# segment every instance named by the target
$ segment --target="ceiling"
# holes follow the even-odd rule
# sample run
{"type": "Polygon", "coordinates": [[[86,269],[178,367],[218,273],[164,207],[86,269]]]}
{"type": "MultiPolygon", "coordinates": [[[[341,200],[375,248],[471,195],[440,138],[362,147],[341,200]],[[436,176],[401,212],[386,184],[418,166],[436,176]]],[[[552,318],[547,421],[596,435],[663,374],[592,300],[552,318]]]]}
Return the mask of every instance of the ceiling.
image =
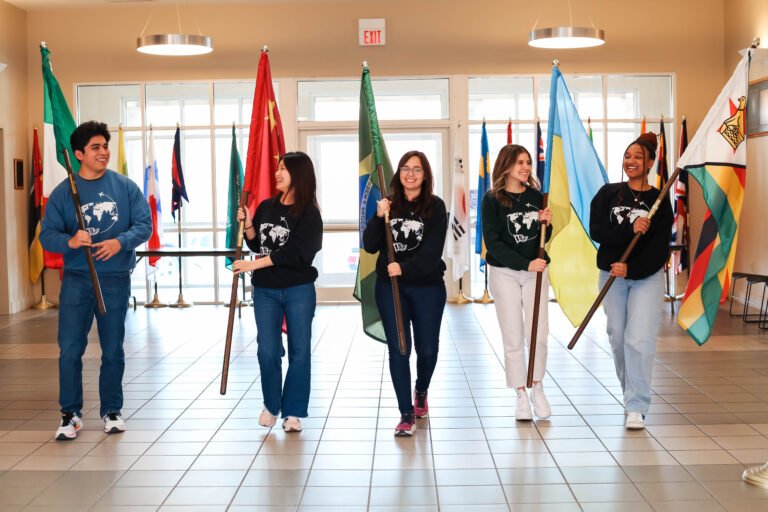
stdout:
{"type": "MultiPolygon", "coordinates": [[[[183,7],[186,4],[212,4],[217,3],[213,0],[66,0],[66,2],[62,0],[4,0],[8,3],[25,10],[40,8],[71,7],[120,5],[131,4],[160,4],[173,5],[178,4],[183,7]]],[[[280,2],[285,3],[332,3],[353,2],[367,1],[372,2],[382,0],[225,0],[225,3],[249,3],[253,4],[266,3],[276,3],[280,2]]]]}

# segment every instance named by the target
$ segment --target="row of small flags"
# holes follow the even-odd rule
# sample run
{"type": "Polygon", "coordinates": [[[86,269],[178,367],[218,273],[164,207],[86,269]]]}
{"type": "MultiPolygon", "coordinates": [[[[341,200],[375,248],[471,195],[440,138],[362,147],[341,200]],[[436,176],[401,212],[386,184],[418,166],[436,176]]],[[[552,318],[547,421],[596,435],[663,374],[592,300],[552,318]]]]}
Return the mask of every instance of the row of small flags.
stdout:
{"type": "MultiPolygon", "coordinates": [[[[227,247],[233,247],[237,237],[237,212],[242,189],[250,193],[249,207],[254,211],[254,205],[276,193],[274,174],[277,166],[277,156],[285,152],[283,132],[272,83],[267,50],[263,49],[260,57],[250,129],[246,171],[244,176],[239,153],[234,124],[232,130],[226,240],[227,247]]],[[[33,135],[33,151],[30,194],[29,231],[29,277],[31,282],[37,282],[45,268],[63,269],[62,255],[44,252],[38,238],[46,201],[52,191],[66,176],[61,151],[68,147],[69,137],[76,126],[70,110],[52,70],[49,49],[41,43],[42,66],[44,89],[44,159],[41,155],[38,133],[36,126],[33,135]]],[[[155,156],[153,131],[150,126],[148,141],[148,155],[143,177],[143,191],[151,211],[153,231],[146,248],[153,250],[162,248],[162,207],[160,197],[161,173],[155,156]]],[[[181,222],[181,209],[184,201],[189,202],[182,165],[180,129],[177,125],[171,157],[171,213],[175,222],[181,222]]],[[[118,128],[117,172],[128,176],[123,125],[118,128]]],[[[160,257],[154,256],[147,259],[154,268],[160,257]]],[[[79,161],[71,158],[75,172],[79,171],[79,161]]],[[[232,259],[226,258],[227,267],[231,267],[232,259]]]]}

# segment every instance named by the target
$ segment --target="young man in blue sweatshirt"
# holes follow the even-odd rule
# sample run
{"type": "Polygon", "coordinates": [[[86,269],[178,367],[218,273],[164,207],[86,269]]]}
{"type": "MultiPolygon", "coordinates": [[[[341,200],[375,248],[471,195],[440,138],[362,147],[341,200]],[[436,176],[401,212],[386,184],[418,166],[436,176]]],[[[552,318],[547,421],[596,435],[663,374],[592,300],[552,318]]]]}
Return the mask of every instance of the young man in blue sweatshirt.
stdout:
{"type": "Polygon", "coordinates": [[[82,427],[83,388],[82,383],[82,359],[87,343],[87,338],[95,315],[102,354],[99,380],[100,416],[104,421],[106,433],[124,432],[125,425],[120,413],[123,403],[122,381],[125,363],[123,347],[126,317],[130,292],[130,274],[135,265],[135,249],[150,239],[152,228],[149,206],[138,186],[128,178],[106,168],[110,157],[109,145],[110,134],[105,123],[90,121],[79,125],[70,137],[70,144],[82,167],[75,178],[86,230],[79,229],[68,179],[64,180],[52,192],[47,203],[39,240],[47,251],[64,254],[64,271],[59,303],[58,343],[60,350],[59,365],[60,401],[62,421],[54,437],[58,440],[72,440],[82,427]],[[92,250],[107,312],[103,317],[98,314],[84,250],[92,250]]]}

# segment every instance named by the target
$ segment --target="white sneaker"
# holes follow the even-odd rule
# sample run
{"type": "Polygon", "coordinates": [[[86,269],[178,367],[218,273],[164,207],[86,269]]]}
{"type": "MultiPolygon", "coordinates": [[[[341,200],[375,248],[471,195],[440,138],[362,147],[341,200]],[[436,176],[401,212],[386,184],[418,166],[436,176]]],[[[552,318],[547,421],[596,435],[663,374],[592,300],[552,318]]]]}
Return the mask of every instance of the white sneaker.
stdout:
{"type": "Polygon", "coordinates": [[[538,418],[544,419],[549,418],[551,414],[551,407],[545,395],[542,382],[538,382],[533,387],[531,391],[531,400],[535,414],[538,418]]]}
{"type": "Polygon", "coordinates": [[[524,421],[528,420],[532,420],[533,416],[532,414],[531,405],[527,393],[525,389],[517,389],[517,397],[516,412],[515,416],[516,420],[520,420],[524,421]]]}
{"type": "Polygon", "coordinates": [[[301,432],[302,428],[299,417],[289,416],[284,419],[282,426],[285,432],[301,432]]]}
{"type": "Polygon", "coordinates": [[[105,433],[111,434],[124,432],[126,428],[123,420],[120,414],[116,413],[111,413],[104,416],[103,419],[105,424],[104,429],[105,433]]]}
{"type": "Polygon", "coordinates": [[[642,414],[638,412],[628,412],[626,421],[625,425],[626,429],[633,430],[639,430],[644,429],[644,419],[642,414]]]}
{"type": "Polygon", "coordinates": [[[60,426],[58,428],[55,435],[55,439],[63,441],[75,439],[78,431],[82,429],[83,425],[82,419],[78,416],[72,413],[63,413],[60,426]]]}
{"type": "Polygon", "coordinates": [[[259,425],[270,428],[276,424],[277,417],[273,415],[265,408],[262,411],[259,418],[259,425]]]}

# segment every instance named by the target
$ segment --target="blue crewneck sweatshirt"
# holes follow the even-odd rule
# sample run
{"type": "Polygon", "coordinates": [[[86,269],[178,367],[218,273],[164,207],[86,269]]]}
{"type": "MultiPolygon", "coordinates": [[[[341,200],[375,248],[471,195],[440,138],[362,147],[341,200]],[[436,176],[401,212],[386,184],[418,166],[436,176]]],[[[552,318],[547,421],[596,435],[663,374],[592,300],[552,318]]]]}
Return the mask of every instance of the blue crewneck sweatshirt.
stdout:
{"type": "MultiPolygon", "coordinates": [[[[75,179],[86,227],[94,243],[116,238],[121,243],[121,250],[107,261],[94,261],[98,275],[111,275],[128,274],[135,266],[135,249],[148,240],[152,232],[151,218],[148,204],[139,188],[132,180],[108,169],[100,178],[88,180],[76,175],[75,179]]],[[[39,239],[44,249],[50,252],[63,254],[65,271],[88,273],[88,268],[84,248],[72,249],[68,246],[68,241],[79,229],[68,179],[64,180],[52,191],[46,206],[39,239]]]]}

